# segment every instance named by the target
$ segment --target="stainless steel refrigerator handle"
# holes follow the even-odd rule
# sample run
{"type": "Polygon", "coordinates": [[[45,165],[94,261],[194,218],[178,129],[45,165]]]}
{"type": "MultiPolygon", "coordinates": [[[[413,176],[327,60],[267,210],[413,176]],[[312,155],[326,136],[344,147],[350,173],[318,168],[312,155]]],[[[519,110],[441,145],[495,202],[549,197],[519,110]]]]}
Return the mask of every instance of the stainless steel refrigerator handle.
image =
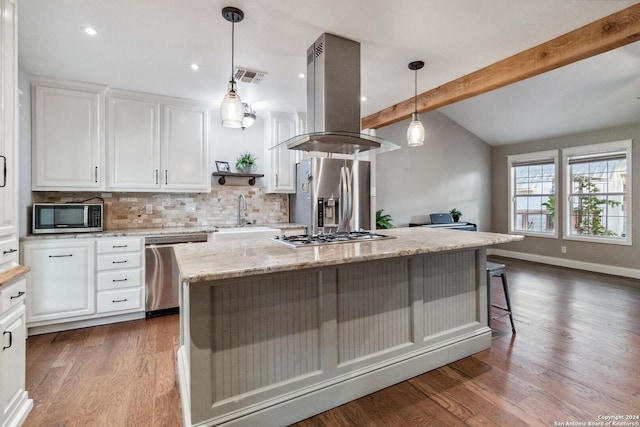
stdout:
{"type": "Polygon", "coordinates": [[[353,176],[351,170],[347,167],[345,167],[346,180],[347,194],[347,211],[346,218],[346,231],[352,231],[350,228],[350,224],[353,212],[353,196],[352,181],[353,176]]]}
{"type": "Polygon", "coordinates": [[[345,224],[347,203],[347,199],[348,195],[346,194],[347,190],[346,185],[346,173],[344,165],[340,171],[340,216],[337,231],[341,232],[345,231],[345,224]]]}

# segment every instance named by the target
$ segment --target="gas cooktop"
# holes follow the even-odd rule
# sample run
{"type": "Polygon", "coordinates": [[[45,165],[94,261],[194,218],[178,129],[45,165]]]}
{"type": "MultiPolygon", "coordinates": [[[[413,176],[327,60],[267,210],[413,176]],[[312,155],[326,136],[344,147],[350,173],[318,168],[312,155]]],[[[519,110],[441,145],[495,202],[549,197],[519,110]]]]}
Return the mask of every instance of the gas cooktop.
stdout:
{"type": "Polygon", "coordinates": [[[352,232],[344,232],[309,235],[277,236],[271,239],[272,240],[294,247],[315,246],[320,245],[344,243],[381,240],[395,238],[393,237],[371,232],[362,232],[354,231],[352,232]]]}

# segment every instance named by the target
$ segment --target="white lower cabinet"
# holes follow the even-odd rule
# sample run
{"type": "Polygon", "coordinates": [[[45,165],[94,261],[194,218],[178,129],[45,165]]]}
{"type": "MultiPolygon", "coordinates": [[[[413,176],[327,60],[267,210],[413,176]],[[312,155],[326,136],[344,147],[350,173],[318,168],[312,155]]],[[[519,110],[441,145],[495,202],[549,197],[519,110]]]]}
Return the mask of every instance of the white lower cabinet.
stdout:
{"type": "Polygon", "coordinates": [[[23,241],[22,246],[23,264],[30,266],[32,271],[27,276],[27,314],[26,321],[29,328],[29,334],[54,331],[144,317],[144,240],[139,237],[118,237],[116,238],[72,238],[34,239],[23,241]],[[112,317],[124,315],[129,317],[112,317]]]}
{"type": "Polygon", "coordinates": [[[95,297],[94,264],[95,252],[93,239],[53,239],[25,243],[23,247],[23,264],[31,267],[31,271],[27,278],[27,323],[35,323],[95,314],[95,297]]]}
{"type": "Polygon", "coordinates": [[[23,278],[13,283],[0,287],[0,340],[2,349],[0,353],[0,425],[5,426],[20,426],[33,406],[33,402],[28,399],[28,394],[25,390],[26,344],[25,307],[24,303],[26,287],[26,282],[23,278]]]}
{"type": "Polygon", "coordinates": [[[142,238],[117,238],[113,239],[102,239],[98,240],[97,271],[98,286],[97,299],[97,313],[109,313],[136,310],[144,310],[144,300],[143,296],[144,286],[144,259],[143,254],[144,246],[142,238]]]}

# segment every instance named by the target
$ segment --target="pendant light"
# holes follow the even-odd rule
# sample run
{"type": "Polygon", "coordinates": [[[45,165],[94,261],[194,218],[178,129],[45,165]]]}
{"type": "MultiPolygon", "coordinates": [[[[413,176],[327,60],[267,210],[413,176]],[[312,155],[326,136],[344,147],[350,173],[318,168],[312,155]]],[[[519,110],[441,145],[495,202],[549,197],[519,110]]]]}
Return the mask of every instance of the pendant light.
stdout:
{"type": "Polygon", "coordinates": [[[422,69],[424,65],[424,61],[414,61],[408,64],[408,69],[415,71],[415,82],[414,89],[415,87],[414,104],[414,112],[412,115],[412,120],[407,131],[407,141],[409,146],[422,146],[425,138],[425,131],[423,126],[419,119],[417,109],[417,70],[422,69]]]}
{"type": "Polygon", "coordinates": [[[223,100],[220,109],[222,123],[223,127],[238,128],[242,127],[242,123],[244,116],[244,106],[236,90],[236,83],[234,79],[234,29],[235,23],[243,21],[244,15],[243,11],[237,8],[231,7],[223,7],[222,14],[225,19],[232,23],[232,38],[231,61],[231,79],[229,82],[228,91],[223,100]]]}
{"type": "Polygon", "coordinates": [[[247,103],[243,103],[243,109],[244,111],[242,123],[241,128],[242,126],[242,130],[249,127],[254,123],[256,119],[256,115],[255,112],[251,106],[247,103]]]}

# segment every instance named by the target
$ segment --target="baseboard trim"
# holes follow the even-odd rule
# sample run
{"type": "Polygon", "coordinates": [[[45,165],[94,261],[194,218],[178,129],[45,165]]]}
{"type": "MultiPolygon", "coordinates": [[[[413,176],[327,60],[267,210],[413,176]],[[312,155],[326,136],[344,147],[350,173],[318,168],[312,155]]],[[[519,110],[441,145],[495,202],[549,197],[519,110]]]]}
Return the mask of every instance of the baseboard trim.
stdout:
{"type": "Polygon", "coordinates": [[[546,264],[563,267],[595,272],[632,278],[640,279],[640,270],[601,264],[598,264],[575,260],[558,258],[534,254],[488,248],[487,255],[493,255],[546,264]]]}
{"type": "MultiPolygon", "coordinates": [[[[27,324],[28,336],[57,332],[81,328],[96,326],[126,321],[144,319],[145,317],[145,311],[137,312],[111,316],[93,318],[80,320],[64,321],[58,323],[34,325],[27,324]]],[[[41,324],[46,322],[37,322],[41,324]]]]}

